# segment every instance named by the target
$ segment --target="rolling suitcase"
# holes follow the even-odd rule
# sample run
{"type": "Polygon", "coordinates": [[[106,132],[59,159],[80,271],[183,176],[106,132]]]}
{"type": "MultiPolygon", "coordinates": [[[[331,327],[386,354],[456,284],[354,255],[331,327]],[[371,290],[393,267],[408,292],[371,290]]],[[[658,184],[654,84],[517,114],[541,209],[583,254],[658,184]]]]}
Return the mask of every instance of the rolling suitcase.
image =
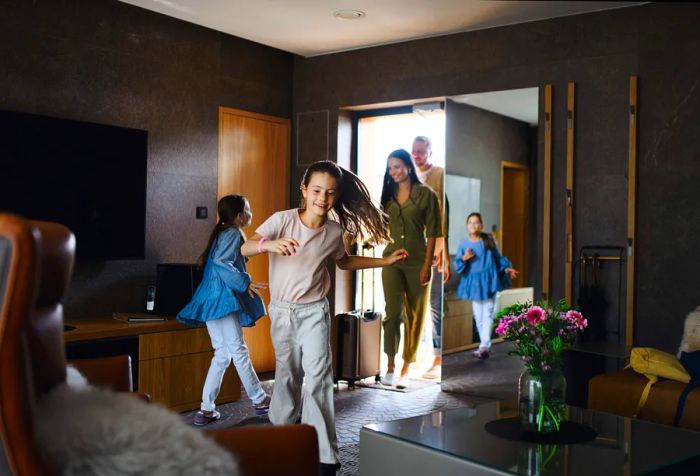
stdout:
{"type": "MultiPolygon", "coordinates": [[[[334,373],[334,379],[336,383],[341,380],[348,382],[349,386],[353,388],[356,381],[369,377],[374,376],[377,383],[380,379],[381,326],[382,314],[374,310],[374,300],[373,298],[372,309],[364,309],[364,302],[361,302],[361,309],[335,315],[336,339],[336,353],[334,373]]],[[[362,286],[364,286],[364,269],[361,273],[362,286]]],[[[364,297],[364,291],[360,294],[364,297]]]]}

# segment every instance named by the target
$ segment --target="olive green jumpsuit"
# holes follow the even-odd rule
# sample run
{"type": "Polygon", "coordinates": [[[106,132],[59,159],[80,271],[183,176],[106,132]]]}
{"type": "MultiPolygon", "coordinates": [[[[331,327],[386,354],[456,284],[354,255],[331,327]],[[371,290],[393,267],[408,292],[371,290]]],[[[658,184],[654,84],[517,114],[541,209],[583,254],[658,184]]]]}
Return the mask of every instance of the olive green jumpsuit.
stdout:
{"type": "Polygon", "coordinates": [[[402,206],[393,198],[385,206],[385,211],[389,216],[389,225],[393,241],[385,249],[383,255],[387,256],[398,249],[405,248],[409,254],[407,260],[382,269],[382,278],[386,307],[383,323],[384,335],[384,352],[389,356],[396,356],[400,341],[400,329],[403,311],[405,310],[403,362],[415,362],[430,294],[430,284],[424,286],[420,285],[420,270],[424,263],[427,246],[427,238],[436,238],[442,236],[440,207],[437,195],[427,186],[417,183],[412,185],[409,198],[402,206]]]}

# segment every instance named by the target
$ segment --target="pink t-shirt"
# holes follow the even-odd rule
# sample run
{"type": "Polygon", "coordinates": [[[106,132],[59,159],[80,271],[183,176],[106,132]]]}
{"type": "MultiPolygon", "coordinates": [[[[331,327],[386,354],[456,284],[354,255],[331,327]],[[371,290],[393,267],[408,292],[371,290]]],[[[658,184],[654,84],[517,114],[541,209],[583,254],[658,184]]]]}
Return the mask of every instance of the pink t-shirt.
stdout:
{"type": "Polygon", "coordinates": [[[256,232],[273,240],[286,237],[295,239],[300,245],[293,256],[285,256],[275,253],[269,253],[269,281],[271,300],[275,302],[310,303],[324,298],[330,290],[331,282],[326,263],[328,257],[338,260],[344,256],[345,251],[342,227],[336,222],[328,219],[322,227],[315,229],[307,227],[301,220],[298,208],[275,213],[257,228],[256,232]]]}

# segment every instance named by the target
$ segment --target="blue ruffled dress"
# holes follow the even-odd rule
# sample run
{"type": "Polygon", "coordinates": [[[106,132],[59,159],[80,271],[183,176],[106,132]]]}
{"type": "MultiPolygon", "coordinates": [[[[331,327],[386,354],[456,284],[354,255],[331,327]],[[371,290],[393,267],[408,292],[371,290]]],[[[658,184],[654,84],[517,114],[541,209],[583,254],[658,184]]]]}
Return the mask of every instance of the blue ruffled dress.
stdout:
{"type": "Polygon", "coordinates": [[[467,237],[460,244],[453,263],[456,270],[460,275],[460,280],[456,293],[457,297],[463,300],[476,301],[481,301],[493,298],[496,292],[502,291],[504,287],[498,273],[503,273],[506,268],[512,267],[512,263],[505,257],[501,255],[496,245],[490,250],[486,247],[482,239],[472,243],[467,237]],[[468,247],[476,255],[466,262],[461,259],[468,247]]]}
{"type": "Polygon", "coordinates": [[[205,267],[202,280],[189,303],[177,314],[178,321],[191,326],[222,318],[232,314],[237,314],[242,326],[246,327],[254,325],[255,321],[266,313],[263,301],[258,295],[251,297],[247,291],[251,281],[251,277],[246,271],[245,257],[241,255],[240,250],[243,240],[241,233],[237,228],[231,227],[219,233],[213,244],[205,267]]]}

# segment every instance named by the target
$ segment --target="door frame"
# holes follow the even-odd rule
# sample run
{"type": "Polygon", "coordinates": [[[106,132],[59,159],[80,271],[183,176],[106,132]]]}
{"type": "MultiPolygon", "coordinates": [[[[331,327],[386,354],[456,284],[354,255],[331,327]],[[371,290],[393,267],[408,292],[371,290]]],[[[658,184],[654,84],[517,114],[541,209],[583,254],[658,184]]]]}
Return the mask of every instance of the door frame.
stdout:
{"type": "MultiPolygon", "coordinates": [[[[522,164],[506,161],[501,161],[500,170],[500,186],[499,209],[499,229],[500,247],[502,251],[503,237],[502,233],[503,229],[504,188],[504,174],[506,169],[514,169],[523,170],[526,175],[526,180],[525,203],[528,204],[528,208],[525,221],[526,225],[525,242],[525,263],[519,271],[528,273],[529,262],[530,228],[530,212],[529,208],[531,196],[530,185],[530,167],[522,164]]],[[[523,278],[527,280],[526,274],[523,274],[523,278]]]]}

